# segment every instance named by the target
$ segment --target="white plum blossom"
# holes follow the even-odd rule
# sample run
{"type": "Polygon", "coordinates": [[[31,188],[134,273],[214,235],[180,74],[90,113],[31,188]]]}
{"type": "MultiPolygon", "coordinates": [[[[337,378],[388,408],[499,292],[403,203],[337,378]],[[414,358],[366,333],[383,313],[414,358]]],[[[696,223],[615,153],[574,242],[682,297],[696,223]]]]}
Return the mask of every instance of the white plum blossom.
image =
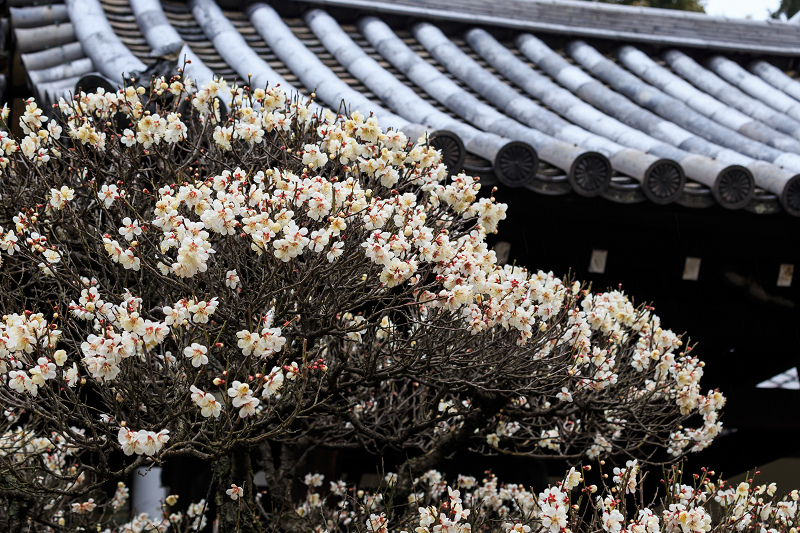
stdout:
{"type": "Polygon", "coordinates": [[[619,533],[621,530],[625,520],[624,516],[616,509],[611,509],[613,510],[603,512],[602,519],[602,526],[604,530],[610,533],[619,533]]]}
{"type": "Polygon", "coordinates": [[[189,313],[192,313],[192,321],[197,324],[208,323],[214,313],[219,305],[219,300],[217,296],[207,301],[203,300],[190,304],[188,308],[189,313]]]}
{"type": "Polygon", "coordinates": [[[220,416],[222,408],[222,403],[218,402],[213,394],[203,391],[192,385],[190,388],[192,401],[199,407],[200,407],[202,416],[207,417],[213,417],[217,418],[220,416]]]}
{"type": "Polygon", "coordinates": [[[184,349],[184,355],[190,360],[193,367],[197,367],[208,364],[207,347],[197,343],[193,343],[184,349]]]}
{"type": "Polygon", "coordinates": [[[262,395],[265,398],[276,396],[283,386],[284,380],[284,376],[282,368],[275,366],[268,375],[264,377],[264,385],[262,395]]]}
{"type": "Polygon", "coordinates": [[[302,160],[303,164],[308,166],[311,168],[319,168],[325,165],[328,161],[328,155],[320,150],[316,145],[306,144],[304,148],[304,154],[302,160]]]}
{"type": "Polygon", "coordinates": [[[71,508],[72,512],[78,514],[82,514],[91,513],[95,509],[96,505],[93,498],[89,498],[86,502],[81,502],[71,503],[71,508]]]}
{"type": "Polygon", "coordinates": [[[246,356],[253,354],[261,358],[267,358],[281,351],[286,342],[286,338],[282,336],[280,328],[272,327],[272,322],[274,315],[274,310],[270,310],[262,319],[263,327],[259,332],[251,332],[248,330],[241,330],[237,332],[238,342],[238,346],[246,356]]]}
{"type": "Polygon", "coordinates": [[[56,209],[62,209],[65,207],[66,203],[74,199],[74,190],[65,185],[58,189],[51,189],[50,205],[56,209]]]}
{"type": "Polygon", "coordinates": [[[236,485],[237,484],[232,484],[230,488],[226,490],[226,494],[233,500],[237,500],[242,497],[244,493],[243,488],[236,485]]]}
{"type": "MultiPolygon", "coordinates": [[[[126,464],[153,464],[172,447],[181,453],[224,454],[230,443],[287,438],[287,431],[345,440],[408,426],[421,449],[455,435],[479,408],[467,390],[502,388],[500,405],[470,437],[475,448],[513,455],[567,455],[592,459],[618,452],[634,456],[643,437],[676,456],[706,448],[722,430],[723,394],[699,387],[705,366],[648,307],[637,307],[622,290],[595,292],[573,279],[516,265],[501,265],[486,241],[506,216],[506,208],[474,176],[450,175],[441,155],[423,139],[415,143],[398,131],[382,132],[376,117],[321,109],[277,87],[251,88],[215,80],[200,89],[178,77],[154,79],[151,86],[81,92],[56,104],[57,122],[28,100],[21,120],[22,139],[0,131],[0,189],[10,209],[0,231],[0,269],[13,262],[9,281],[23,271],[28,295],[10,295],[8,302],[31,301],[31,310],[9,308],[0,317],[0,387],[17,407],[9,406],[7,433],[0,430],[0,449],[13,450],[26,431],[26,417],[81,419],[74,399],[92,397],[91,416],[66,434],[37,436],[26,452],[50,468],[63,496],[98,481],[77,457],[87,443],[98,457],[121,450],[126,464]],[[587,398],[611,398],[601,409],[585,410],[587,398]],[[20,169],[33,169],[39,179],[17,180],[20,169]],[[192,120],[178,114],[179,103],[189,101],[192,120]],[[69,150],[55,143],[62,132],[69,137],[69,150]],[[51,403],[65,401],[54,415],[51,403]],[[20,181],[31,187],[19,194],[20,181]]],[[[411,519],[396,522],[378,495],[354,492],[355,503],[311,492],[298,509],[299,519],[326,519],[308,530],[365,528],[382,533],[399,523],[419,533],[467,533],[489,514],[506,533],[568,533],[583,474],[578,466],[540,495],[489,476],[483,482],[463,476],[451,487],[434,471],[412,480],[411,519]],[[322,514],[335,501],[338,515],[322,514]]],[[[777,488],[712,489],[700,486],[674,489],[673,505],[622,513],[605,487],[584,487],[587,494],[602,491],[594,525],[611,533],[706,533],[711,523],[702,498],[719,503],[744,525],[745,517],[796,525],[797,502],[765,503],[777,488]]],[[[637,461],[613,469],[613,487],[620,498],[640,487],[637,461]]],[[[217,494],[248,503],[252,494],[226,480],[217,494]]],[[[128,529],[166,529],[169,519],[134,519],[128,529]]],[[[90,512],[83,501],[64,502],[61,517],[90,512]]],[[[408,481],[402,471],[386,483],[396,487],[408,481]]],[[[185,516],[202,520],[199,506],[185,516]]],[[[333,494],[351,494],[338,483],[333,494]]],[[[33,472],[26,458],[20,471],[33,472]]]]}
{"type": "Polygon", "coordinates": [[[225,280],[226,286],[230,288],[235,290],[239,285],[240,281],[239,277],[235,269],[234,270],[230,270],[226,272],[225,280]]]}
{"type": "Polygon", "coordinates": [[[252,392],[248,384],[239,382],[241,381],[232,381],[230,388],[227,390],[228,396],[232,398],[232,406],[239,409],[239,418],[245,418],[254,415],[256,407],[258,407],[259,403],[258,399],[252,396],[252,392]]]}
{"type": "Polygon", "coordinates": [[[158,432],[144,430],[134,431],[130,430],[125,427],[121,427],[118,433],[118,441],[126,455],[130,455],[134,454],[152,456],[158,453],[169,440],[169,431],[165,429],[158,432]]]}
{"type": "Polygon", "coordinates": [[[137,220],[131,221],[130,217],[125,217],[122,221],[123,226],[119,228],[119,232],[127,241],[131,241],[142,234],[142,229],[139,225],[139,221],[137,220]]]}
{"type": "Polygon", "coordinates": [[[639,470],[638,462],[634,459],[626,462],[626,468],[615,467],[613,470],[614,475],[613,480],[621,489],[624,483],[624,491],[627,493],[634,493],[637,487],[637,477],[639,470]]]}
{"type": "Polygon", "coordinates": [[[123,192],[118,189],[117,185],[113,184],[109,185],[104,183],[99,191],[98,196],[106,208],[110,208],[114,202],[123,196],[123,192]]]}

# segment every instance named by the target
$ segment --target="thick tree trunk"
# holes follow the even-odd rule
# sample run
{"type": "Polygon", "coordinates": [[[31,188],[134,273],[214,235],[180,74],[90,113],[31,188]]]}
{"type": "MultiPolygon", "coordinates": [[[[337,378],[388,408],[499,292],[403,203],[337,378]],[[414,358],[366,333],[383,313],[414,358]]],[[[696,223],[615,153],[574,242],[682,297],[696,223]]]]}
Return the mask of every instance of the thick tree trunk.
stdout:
{"type": "Polygon", "coordinates": [[[217,477],[216,502],[218,510],[217,520],[219,533],[260,533],[262,529],[259,524],[253,483],[254,475],[251,463],[250,450],[245,448],[235,450],[230,456],[222,457],[217,464],[217,477]],[[234,484],[243,489],[243,494],[234,501],[227,492],[234,484]]]}
{"type": "Polygon", "coordinates": [[[9,474],[5,474],[0,477],[0,507],[4,511],[0,513],[0,528],[5,531],[23,531],[31,516],[30,510],[34,508],[35,503],[35,499],[32,492],[26,492],[21,485],[19,479],[9,474]]]}

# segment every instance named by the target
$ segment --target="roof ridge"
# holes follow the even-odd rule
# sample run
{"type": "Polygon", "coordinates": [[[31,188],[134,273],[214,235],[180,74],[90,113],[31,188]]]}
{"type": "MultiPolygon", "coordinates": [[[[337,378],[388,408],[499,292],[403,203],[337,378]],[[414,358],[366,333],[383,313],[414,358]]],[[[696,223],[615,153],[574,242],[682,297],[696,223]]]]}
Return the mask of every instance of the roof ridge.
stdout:
{"type": "Polygon", "coordinates": [[[326,6],[354,8],[375,13],[396,14],[479,25],[489,25],[527,31],[564,34],[577,37],[610,39],[649,43],[658,46],[678,46],[716,50],[779,55],[800,55],[800,25],[786,21],[738,19],[674,10],[636,6],[623,6],[583,0],[494,0],[490,2],[475,0],[385,0],[381,2],[370,0],[294,0],[292,1],[326,6]],[[619,13],[627,16],[614,17],[619,13]]]}

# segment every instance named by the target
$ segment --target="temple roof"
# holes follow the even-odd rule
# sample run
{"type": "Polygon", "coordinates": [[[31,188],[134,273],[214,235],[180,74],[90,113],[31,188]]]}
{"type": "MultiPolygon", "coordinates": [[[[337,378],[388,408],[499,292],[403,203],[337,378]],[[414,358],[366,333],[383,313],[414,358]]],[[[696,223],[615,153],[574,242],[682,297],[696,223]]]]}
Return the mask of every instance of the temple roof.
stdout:
{"type": "Polygon", "coordinates": [[[177,51],[192,61],[186,72],[202,83],[216,76],[293,88],[306,95],[315,90],[319,105],[338,111],[343,100],[353,109],[374,113],[384,126],[404,130],[412,139],[427,133],[452,169],[478,173],[507,187],[525,187],[542,194],[596,196],[623,203],[646,202],[701,207],[715,205],[761,213],[785,211],[800,217],[800,84],[788,69],[800,51],[800,26],[789,22],[740,20],[648,8],[632,8],[569,0],[387,0],[305,0],[270,4],[226,2],[222,8],[212,0],[173,2],[150,0],[67,0],[66,4],[37,5],[29,0],[12,0],[11,23],[30,87],[39,98],[51,102],[81,87],[105,83],[116,86],[125,74],[144,72],[158,58],[177,51]]]}
{"type": "Polygon", "coordinates": [[[457,21],[472,25],[505,27],[520,31],[550,33],[587,38],[604,38],[669,46],[688,46],[730,52],[747,52],[794,56],[800,54],[800,25],[777,20],[754,20],[711,16],[701,13],[645,7],[625,6],[580,0],[496,0],[489,2],[481,0],[384,0],[380,2],[369,0],[305,0],[310,4],[318,4],[323,8],[344,7],[384,14],[398,14],[424,17],[430,19],[457,21]]]}

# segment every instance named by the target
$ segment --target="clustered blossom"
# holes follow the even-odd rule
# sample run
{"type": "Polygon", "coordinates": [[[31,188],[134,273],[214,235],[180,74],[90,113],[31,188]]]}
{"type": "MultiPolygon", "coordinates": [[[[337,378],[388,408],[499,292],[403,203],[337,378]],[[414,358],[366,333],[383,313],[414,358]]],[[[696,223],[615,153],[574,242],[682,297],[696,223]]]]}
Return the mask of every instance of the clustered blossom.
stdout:
{"type": "Polygon", "coordinates": [[[173,144],[185,139],[187,135],[187,130],[186,126],[180,119],[180,115],[176,113],[169,113],[165,119],[156,114],[152,115],[146,112],[144,116],[138,120],[136,127],[137,129],[136,133],[129,129],[124,130],[122,135],[121,142],[129,147],[133,147],[136,143],[141,144],[144,149],[148,149],[155,144],[159,144],[162,140],[173,144]]]}
{"type": "MultiPolygon", "coordinates": [[[[718,391],[700,394],[703,365],[648,307],[636,307],[622,291],[595,293],[551,273],[500,264],[486,241],[506,216],[506,208],[472,176],[449,174],[441,156],[424,138],[410,139],[398,131],[383,132],[374,116],[335,114],[276,87],[250,89],[217,81],[196,90],[190,80],[155,78],[150,86],[81,92],[56,104],[57,119],[50,119],[30,100],[20,121],[25,137],[19,141],[0,131],[0,197],[12,207],[0,230],[0,281],[10,294],[0,320],[0,390],[17,411],[63,427],[50,438],[86,446],[92,454],[121,452],[139,462],[176,448],[217,460],[241,444],[308,436],[346,445],[347,439],[390,440],[397,432],[393,413],[407,414],[413,449],[423,449],[464,424],[468,414],[485,416],[464,446],[518,454],[598,457],[618,453],[638,454],[628,440],[644,434],[676,455],[705,448],[722,429],[718,414],[726,400],[718,391]],[[497,395],[499,408],[490,412],[463,391],[474,381],[497,395]],[[593,397],[619,398],[619,405],[584,413],[578,407],[593,397]],[[658,412],[659,427],[640,426],[636,413],[658,412]],[[91,439],[64,433],[72,425],[90,428],[91,439]],[[88,394],[99,402],[92,410],[75,409],[88,394]],[[688,427],[688,418],[703,419],[701,428],[688,427]],[[54,421],[53,404],[67,421],[54,421]]],[[[465,478],[451,488],[434,472],[420,477],[428,493],[413,495],[421,533],[467,532],[479,504],[507,521],[506,531],[564,533],[572,491],[582,482],[574,469],[563,483],[538,496],[521,487],[465,478]],[[525,524],[512,515],[516,505],[536,521],[525,524]],[[447,494],[446,510],[433,499],[447,494]]],[[[360,502],[370,513],[350,520],[377,533],[393,524],[376,493],[360,502]]],[[[138,517],[124,527],[164,529],[179,519],[138,517]]],[[[626,526],[611,503],[604,507],[604,527],[616,533],[626,526]]],[[[22,431],[20,465],[44,446],[22,431]]],[[[309,516],[326,502],[315,490],[297,516],[309,516]]],[[[85,498],[64,508],[61,518],[90,513],[85,498]]],[[[53,471],[66,468],[72,449],[44,462],[53,471]]],[[[636,478],[630,465],[615,473],[627,492],[636,478]]],[[[101,474],[74,466],[72,478],[101,474]]],[[[703,517],[680,518],[675,519],[700,528],[703,517]]],[[[251,497],[233,485],[230,499],[251,497]]],[[[188,518],[204,520],[198,507],[188,518]]],[[[25,425],[14,420],[8,435],[25,425]]]]}
{"type": "Polygon", "coordinates": [[[284,371],[279,367],[273,367],[270,373],[264,377],[264,385],[262,395],[265,398],[277,396],[283,385],[284,381],[284,371]]]}
{"type": "MultiPolygon", "coordinates": [[[[501,483],[494,475],[480,480],[467,476],[458,476],[457,483],[449,485],[439,471],[429,471],[415,481],[410,503],[422,504],[406,511],[406,515],[393,517],[399,523],[410,524],[415,533],[470,532],[476,526],[481,530],[509,533],[572,533],[574,525],[581,531],[603,531],[611,533],[707,533],[716,525],[720,531],[745,531],[755,524],[763,528],[762,533],[792,532],[800,520],[797,501],[800,497],[796,490],[782,498],[776,497],[776,484],[752,487],[747,482],[725,489],[723,481],[718,487],[704,474],[693,487],[680,484],[671,476],[660,511],[628,501],[626,509],[622,500],[625,491],[619,492],[616,485],[608,486],[589,503],[589,511],[575,504],[580,493],[593,494],[599,490],[597,486],[585,484],[579,470],[572,468],[562,481],[536,494],[519,485],[501,483]],[[722,506],[719,519],[712,518],[709,502],[722,506]]],[[[381,492],[372,494],[361,490],[350,499],[343,481],[331,482],[331,492],[337,499],[326,503],[315,490],[323,480],[319,474],[308,474],[305,479],[309,490],[305,500],[297,510],[298,515],[306,518],[309,527],[322,523],[349,523],[363,517],[367,531],[388,531],[388,510],[381,492]],[[320,483],[311,483],[310,479],[319,479],[320,483]]],[[[669,475],[680,477],[680,469],[673,468],[669,475]]],[[[637,464],[629,463],[627,469],[638,468],[637,464]]],[[[633,483],[638,492],[640,480],[633,483]]]]}
{"type": "Polygon", "coordinates": [[[93,498],[89,498],[86,502],[79,503],[77,502],[71,504],[72,512],[79,514],[91,513],[95,509],[96,505],[93,498]]]}
{"type": "Polygon", "coordinates": [[[191,398],[194,403],[201,409],[202,416],[207,417],[219,417],[222,409],[222,404],[216,400],[213,394],[203,391],[192,385],[190,388],[192,393],[191,398]]]}
{"type": "Polygon", "coordinates": [[[63,209],[69,201],[74,200],[74,190],[65,185],[58,189],[51,189],[51,197],[50,202],[51,206],[57,209],[63,209]]]}
{"type": "Polygon", "coordinates": [[[251,332],[247,330],[242,330],[237,332],[238,342],[238,346],[246,357],[253,354],[260,358],[268,358],[281,351],[286,343],[286,338],[281,335],[281,328],[272,327],[274,311],[269,311],[262,320],[263,328],[258,332],[251,332]]]}
{"type": "Polygon", "coordinates": [[[419,520],[420,526],[415,529],[416,533],[430,533],[432,524],[434,531],[454,531],[460,533],[468,533],[471,529],[471,525],[467,520],[471,511],[463,508],[460,490],[454,490],[448,486],[448,503],[449,513],[437,513],[436,507],[419,507],[419,520]]]}
{"type": "MultiPolygon", "coordinates": [[[[77,470],[74,460],[78,450],[74,445],[74,438],[83,436],[86,432],[79,428],[71,427],[64,433],[53,432],[48,436],[21,429],[8,430],[0,435],[0,444],[1,456],[7,459],[15,459],[20,465],[29,462],[43,462],[48,472],[40,472],[42,481],[50,475],[74,476],[77,470]]],[[[16,420],[23,413],[16,413],[12,411],[6,411],[2,414],[10,420],[16,420]]]]}
{"type": "Polygon", "coordinates": [[[670,504],[669,508],[664,514],[664,519],[666,530],[670,533],[705,533],[711,530],[711,516],[703,507],[687,509],[684,504],[670,504]]]}
{"type": "Polygon", "coordinates": [[[232,399],[231,403],[234,408],[239,408],[239,417],[244,418],[254,415],[255,411],[259,404],[259,400],[253,396],[248,383],[243,383],[237,380],[232,382],[230,387],[227,391],[228,395],[232,399]]]}
{"type": "Polygon", "coordinates": [[[135,255],[132,247],[125,248],[117,241],[107,236],[103,239],[105,248],[110,257],[115,263],[119,263],[126,269],[137,271],[140,269],[140,258],[135,255]]]}
{"type": "Polygon", "coordinates": [[[117,487],[112,500],[111,505],[114,510],[120,509],[126,502],[129,496],[129,490],[127,486],[122,482],[118,482],[117,487]]]}
{"type": "Polygon", "coordinates": [[[102,320],[106,325],[102,330],[101,335],[89,334],[80,347],[84,357],[82,361],[92,378],[108,381],[115,380],[121,371],[123,360],[152,348],[164,341],[170,331],[166,323],[143,318],[141,314],[141,299],[127,293],[124,300],[118,305],[110,304],[102,299],[96,287],[92,285],[90,280],[85,280],[78,303],[71,302],[70,309],[74,315],[84,320],[102,320]]]}
{"type": "MultiPolygon", "coordinates": [[[[575,503],[581,493],[594,494],[599,488],[585,485],[579,470],[572,468],[562,481],[537,494],[520,485],[503,483],[491,474],[482,480],[460,474],[455,484],[448,484],[441,472],[431,470],[414,480],[414,492],[409,498],[410,507],[400,515],[388,505],[383,492],[349,491],[345,481],[330,481],[330,497],[322,497],[318,491],[325,481],[322,474],[306,474],[304,482],[308,489],[305,499],[295,511],[296,525],[312,530],[339,524],[346,527],[360,520],[370,533],[388,533],[400,530],[390,529],[390,517],[416,533],[446,532],[469,533],[475,529],[499,533],[566,533],[601,530],[610,533],[708,533],[713,527],[733,533],[759,526],[763,533],[791,532],[800,520],[797,489],[779,499],[775,484],[751,486],[747,481],[727,488],[724,480],[715,485],[705,473],[693,487],[678,482],[681,472],[676,468],[671,469],[660,511],[628,501],[626,509],[615,487],[604,486],[604,493],[588,503],[588,512],[575,503]],[[715,520],[708,505],[712,503],[717,506],[715,520]]],[[[192,503],[186,514],[170,513],[168,507],[177,504],[177,496],[167,496],[163,517],[154,518],[142,513],[119,531],[166,531],[168,527],[181,525],[186,518],[193,519],[192,527],[201,527],[205,520],[205,501],[192,503]]],[[[71,513],[90,514],[97,506],[93,498],[71,502],[71,513]]],[[[232,483],[224,492],[234,502],[245,497],[244,487],[232,483]]],[[[127,487],[119,483],[113,504],[115,510],[127,496],[127,487]]],[[[391,491],[396,474],[388,473],[386,490],[391,491]]]]}
{"type": "Polygon", "coordinates": [[[0,322],[0,374],[4,375],[7,386],[17,392],[37,396],[39,387],[44,386],[46,382],[57,377],[57,367],[63,365],[63,360],[59,356],[60,365],[53,362],[56,357],[56,351],[47,348],[58,343],[62,332],[45,320],[43,314],[26,313],[21,315],[15,314],[3,316],[0,322]],[[35,357],[35,351],[40,353],[43,347],[52,357],[35,357]]]}
{"type": "MultiPolygon", "coordinates": [[[[21,150],[25,157],[39,166],[49,163],[51,154],[57,157],[61,154],[54,144],[61,135],[62,129],[55,121],[47,125],[49,119],[37,105],[33,98],[29,98],[26,102],[25,111],[18,122],[25,136],[18,145],[11,140],[4,138],[0,146],[6,155],[10,155],[17,149],[21,150]]],[[[7,165],[7,161],[4,157],[0,164],[3,168],[7,165]]]]}
{"type": "Polygon", "coordinates": [[[637,477],[639,470],[639,466],[637,460],[631,460],[626,462],[626,467],[624,468],[615,467],[613,470],[614,475],[613,480],[616,485],[623,489],[625,493],[633,493],[637,486],[637,477]]]}
{"type": "MultiPolygon", "coordinates": [[[[718,416],[727,399],[718,391],[713,390],[704,395],[700,393],[699,381],[703,374],[703,363],[687,349],[682,349],[682,340],[672,332],[661,328],[660,318],[647,309],[636,309],[621,290],[598,294],[584,293],[579,306],[569,311],[567,325],[562,335],[551,337],[538,354],[542,358],[567,345],[575,358],[568,373],[572,379],[554,395],[553,402],[571,403],[577,395],[616,387],[622,375],[638,374],[641,379],[636,390],[629,390],[633,397],[672,400],[683,415],[700,414],[704,424],[699,428],[683,428],[670,434],[669,452],[678,457],[689,446],[692,452],[705,449],[723,428],[718,416]],[[598,338],[607,340],[602,348],[593,341],[598,338]],[[635,345],[633,352],[627,352],[625,346],[635,345]]],[[[536,303],[536,312],[528,315],[518,307],[513,314],[515,321],[524,320],[531,335],[535,332],[531,325],[537,313],[546,319],[565,304],[570,292],[580,298],[579,286],[567,287],[556,277],[540,272],[528,279],[518,276],[512,281],[515,291],[525,290],[521,296],[536,303]]],[[[613,410],[608,410],[606,418],[614,433],[595,435],[593,443],[585,453],[588,458],[595,459],[613,449],[615,439],[621,437],[627,421],[613,416],[613,410]]],[[[557,452],[564,451],[562,439],[568,435],[563,429],[574,431],[584,422],[576,417],[569,424],[542,430],[535,437],[540,448],[557,452]]],[[[516,429],[502,420],[497,420],[494,430],[487,435],[487,443],[495,447],[510,440],[516,429]]],[[[530,436],[520,434],[517,440],[530,436]]],[[[550,407],[550,399],[542,405],[550,407]]]]}
{"type": "Polygon", "coordinates": [[[142,454],[149,456],[156,455],[169,440],[169,430],[164,429],[158,432],[144,430],[134,431],[130,430],[125,427],[121,427],[118,433],[118,441],[125,455],[142,454]]]}

